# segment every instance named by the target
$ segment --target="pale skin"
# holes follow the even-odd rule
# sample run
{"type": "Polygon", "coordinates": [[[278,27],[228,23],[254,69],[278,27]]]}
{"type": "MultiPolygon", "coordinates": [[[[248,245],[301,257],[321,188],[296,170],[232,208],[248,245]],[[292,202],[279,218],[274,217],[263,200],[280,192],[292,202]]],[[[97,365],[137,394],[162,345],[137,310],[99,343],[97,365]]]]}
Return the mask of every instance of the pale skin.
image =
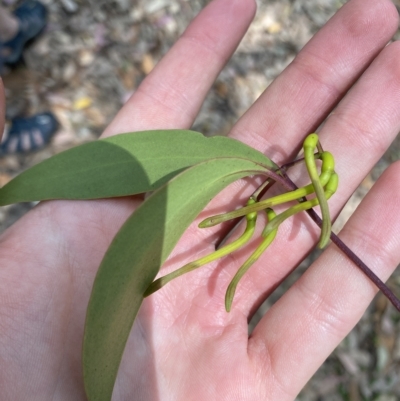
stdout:
{"type": "MultiPolygon", "coordinates": [[[[247,332],[247,321],[261,301],[305,256],[318,241],[319,232],[305,214],[289,220],[280,227],[276,240],[239,282],[230,314],[226,313],[224,305],[225,290],[235,273],[256,245],[176,279],[144,301],[127,345],[112,400],[210,400],[291,401],[336,346],[356,324],[376,293],[374,285],[331,244],[322,255],[263,318],[249,338],[247,332]]],[[[339,105],[320,131],[322,145],[334,154],[340,181],[339,191],[329,201],[331,214],[337,215],[346,200],[395,137],[400,128],[400,46],[396,42],[384,48],[397,28],[399,14],[389,0],[352,0],[320,31],[232,129],[230,135],[264,152],[280,164],[291,160],[306,134],[313,131],[340,100],[339,105]]],[[[106,248],[122,223],[141,202],[140,196],[117,200],[43,202],[12,226],[0,239],[0,386],[3,400],[60,401],[85,400],[81,366],[81,349],[85,312],[95,274],[106,248]]],[[[190,128],[210,86],[246,31],[255,11],[254,0],[214,0],[192,23],[182,37],[147,78],[105,131],[104,135],[159,128],[190,128]]],[[[339,236],[383,279],[387,279],[400,261],[400,163],[394,163],[381,177],[339,236]]],[[[165,274],[211,251],[221,232],[219,227],[199,230],[196,224],[206,217],[244,205],[257,184],[246,180],[234,184],[218,196],[187,231],[161,273],[165,274]]]]}

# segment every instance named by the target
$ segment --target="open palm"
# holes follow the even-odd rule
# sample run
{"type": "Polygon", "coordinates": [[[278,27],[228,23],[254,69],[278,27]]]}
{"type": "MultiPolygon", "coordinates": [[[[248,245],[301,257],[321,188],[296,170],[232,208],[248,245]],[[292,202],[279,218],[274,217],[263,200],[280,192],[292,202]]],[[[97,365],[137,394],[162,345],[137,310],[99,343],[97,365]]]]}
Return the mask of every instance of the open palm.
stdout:
{"type": "MultiPolygon", "coordinates": [[[[249,249],[179,278],[144,301],[128,341],[114,391],[113,400],[274,400],[293,400],[310,377],[359,319],[377,290],[334,246],[330,246],[293,287],[268,311],[249,338],[247,324],[257,307],[274,288],[305,256],[318,240],[318,232],[306,216],[299,216],[281,226],[275,242],[239,284],[231,313],[224,312],[224,296],[227,285],[248,254],[249,249]]],[[[332,214],[337,215],[346,200],[393,140],[400,128],[400,44],[385,45],[397,29],[398,15],[390,0],[350,0],[309,43],[233,128],[230,135],[269,155],[279,164],[291,160],[306,134],[316,129],[336,106],[320,131],[321,141],[335,156],[341,180],[339,190],[330,202],[332,214]]],[[[41,203],[0,237],[0,384],[2,401],[85,400],[81,363],[81,351],[85,313],[96,271],[109,244],[122,223],[141,202],[140,196],[120,199],[89,201],[54,201],[41,203]]],[[[181,38],[143,83],[107,129],[104,135],[159,128],[190,128],[208,90],[244,34],[255,12],[254,0],[214,0],[192,23],[181,38]]],[[[396,162],[382,176],[339,236],[383,279],[387,279],[400,260],[400,219],[397,212],[400,202],[400,165],[396,162]]],[[[162,275],[212,250],[221,232],[219,228],[198,231],[196,224],[207,214],[233,209],[254,190],[254,183],[243,179],[222,192],[187,231],[162,270],[162,275]]]]}

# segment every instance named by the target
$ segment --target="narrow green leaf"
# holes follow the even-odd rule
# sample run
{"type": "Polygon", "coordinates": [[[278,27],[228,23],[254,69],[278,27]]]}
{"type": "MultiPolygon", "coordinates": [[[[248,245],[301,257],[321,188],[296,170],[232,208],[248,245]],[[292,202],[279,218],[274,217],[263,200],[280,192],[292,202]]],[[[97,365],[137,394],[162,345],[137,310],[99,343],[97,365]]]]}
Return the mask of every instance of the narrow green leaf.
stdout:
{"type": "Polygon", "coordinates": [[[239,157],[255,161],[271,168],[278,167],[260,152],[236,140],[220,136],[208,138],[197,132],[185,130],[157,130],[122,134],[82,145],[54,156],[25,171],[0,189],[0,206],[20,202],[36,201],[54,199],[93,199],[124,196],[156,190],[178,173],[191,166],[209,159],[219,157],[239,157]]]}
{"type": "Polygon", "coordinates": [[[196,165],[184,171],[152,194],[125,223],[114,239],[101,264],[95,280],[87,312],[83,348],[83,364],[85,387],[89,401],[110,401],[114,384],[125,345],[133,323],[143,299],[143,294],[151,282],[185,230],[211,199],[225,187],[234,181],[243,177],[256,174],[265,174],[266,168],[249,160],[236,158],[216,158],[196,165]]]}

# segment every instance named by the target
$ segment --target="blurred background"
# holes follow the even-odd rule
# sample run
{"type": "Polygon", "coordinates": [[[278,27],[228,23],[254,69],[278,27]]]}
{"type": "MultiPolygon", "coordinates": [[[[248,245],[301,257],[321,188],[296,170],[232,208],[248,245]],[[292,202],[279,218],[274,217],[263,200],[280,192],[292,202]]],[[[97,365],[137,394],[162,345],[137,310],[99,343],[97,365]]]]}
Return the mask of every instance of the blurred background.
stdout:
{"type": "MultiPolygon", "coordinates": [[[[144,78],[173,44],[191,20],[210,1],[204,0],[42,0],[48,11],[48,23],[42,34],[24,50],[22,62],[3,71],[7,102],[7,119],[32,115],[49,110],[57,117],[60,125],[48,146],[41,150],[21,155],[1,155],[0,160],[0,186],[4,184],[26,168],[65,149],[96,139],[144,78]]],[[[286,67],[305,44],[346,1],[340,0],[258,0],[257,16],[235,54],[214,84],[192,129],[208,135],[227,134],[231,126],[246,110],[281,71],[286,67]]],[[[374,400],[385,401],[400,401],[400,315],[379,293],[360,322],[321,367],[298,397],[298,401],[374,400]]],[[[350,200],[335,226],[336,233],[354,210],[361,199],[388,165],[400,157],[400,140],[397,139],[350,200]]],[[[293,283],[317,256],[316,251],[283,283],[263,306],[251,322],[252,327],[262,315],[293,283]]],[[[4,230],[34,205],[29,203],[5,207],[0,210],[0,232],[4,230]]],[[[396,272],[389,281],[389,285],[400,297],[400,273],[396,272]]],[[[22,2],[13,0],[0,0],[0,4],[12,11],[22,2]]],[[[400,0],[395,0],[396,5],[400,7],[400,0]]],[[[400,37],[399,31],[394,38],[400,37]]]]}

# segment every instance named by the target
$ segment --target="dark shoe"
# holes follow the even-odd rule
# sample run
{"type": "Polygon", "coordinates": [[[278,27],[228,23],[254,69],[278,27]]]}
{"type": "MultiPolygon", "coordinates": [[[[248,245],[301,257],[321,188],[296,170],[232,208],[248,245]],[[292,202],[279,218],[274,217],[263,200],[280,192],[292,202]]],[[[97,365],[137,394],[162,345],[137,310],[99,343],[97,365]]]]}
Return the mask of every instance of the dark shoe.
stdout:
{"type": "Polygon", "coordinates": [[[58,128],[58,122],[52,113],[48,112],[46,113],[41,113],[29,118],[14,118],[11,122],[8,132],[5,132],[4,137],[0,145],[0,155],[18,153],[25,153],[43,148],[50,140],[58,128]]]}
{"type": "Polygon", "coordinates": [[[47,11],[44,5],[38,1],[28,0],[16,9],[13,14],[19,19],[19,30],[16,36],[12,39],[6,42],[0,44],[0,49],[3,63],[8,64],[16,64],[21,58],[23,50],[27,43],[29,41],[33,39],[42,31],[46,24],[47,18],[47,11]]]}

